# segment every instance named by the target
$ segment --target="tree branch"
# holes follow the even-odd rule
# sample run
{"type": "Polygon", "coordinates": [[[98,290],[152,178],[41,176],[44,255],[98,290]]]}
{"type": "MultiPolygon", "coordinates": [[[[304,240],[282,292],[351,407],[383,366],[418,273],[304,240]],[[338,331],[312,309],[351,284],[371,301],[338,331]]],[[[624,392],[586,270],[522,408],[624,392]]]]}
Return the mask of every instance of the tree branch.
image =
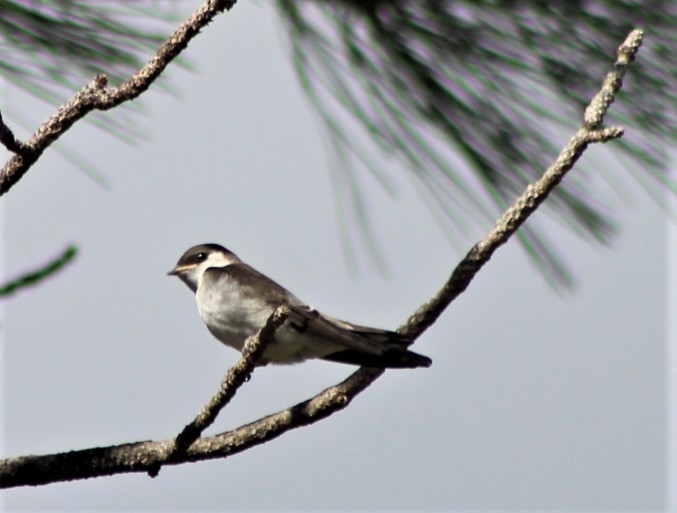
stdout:
{"type": "MultiPolygon", "coordinates": [[[[7,459],[0,462],[0,487],[35,485],[128,472],[155,472],[163,465],[227,457],[273,439],[290,430],[316,422],[344,408],[360,393],[384,373],[383,369],[361,368],[339,384],[328,388],[311,399],[228,432],[211,437],[199,438],[183,451],[177,453],[175,439],[156,442],[149,441],[42,456],[26,456],[7,459]]],[[[622,137],[623,129],[618,127],[599,129],[604,116],[621,84],[621,78],[638,50],[643,36],[642,30],[633,30],[620,48],[614,70],[607,76],[600,91],[586,111],[583,125],[570,140],[555,162],[536,183],[529,185],[525,191],[501,217],[486,237],[475,245],[453,271],[447,281],[435,296],[424,304],[399,328],[399,332],[418,337],[433,324],[450,303],[464,291],[477,273],[499,247],[508,240],[560,182],[591,143],[604,142],[622,137]]]]}
{"type": "Polygon", "coordinates": [[[289,315],[288,307],[280,306],[273,312],[262,329],[246,339],[240,360],[229,371],[223,380],[220,389],[212,398],[209,403],[202,408],[196,418],[182,430],[175,440],[174,456],[182,452],[201,436],[202,432],[213,423],[219,413],[230,401],[235,395],[240,386],[250,378],[254,368],[260,360],[268,344],[273,340],[276,330],[282,325],[289,315]]]}
{"type": "Polygon", "coordinates": [[[0,171],[0,197],[9,191],[23,176],[39,158],[46,148],[60,137],[75,123],[93,110],[109,110],[125,102],[136,98],[149,88],[165,69],[187,46],[194,37],[221,12],[232,8],[237,0],[208,0],[165,41],[151,60],[127,81],[114,88],[107,88],[107,77],[103,74],[96,77],[46,120],[26,143],[18,142],[3,122],[0,128],[0,136],[5,136],[9,144],[3,140],[3,144],[16,154],[10,159],[0,171]]]}

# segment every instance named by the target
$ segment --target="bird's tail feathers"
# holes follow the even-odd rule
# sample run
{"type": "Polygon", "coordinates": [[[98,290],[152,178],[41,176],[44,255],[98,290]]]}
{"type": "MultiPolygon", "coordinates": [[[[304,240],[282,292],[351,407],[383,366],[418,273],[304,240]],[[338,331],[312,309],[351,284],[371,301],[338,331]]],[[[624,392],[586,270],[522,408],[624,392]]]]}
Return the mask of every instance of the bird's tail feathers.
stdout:
{"type": "Polygon", "coordinates": [[[406,368],[429,367],[432,363],[432,359],[409,350],[392,348],[385,351],[381,355],[368,354],[363,352],[352,350],[346,350],[330,354],[323,357],[324,360],[367,367],[390,368],[406,368]]]}

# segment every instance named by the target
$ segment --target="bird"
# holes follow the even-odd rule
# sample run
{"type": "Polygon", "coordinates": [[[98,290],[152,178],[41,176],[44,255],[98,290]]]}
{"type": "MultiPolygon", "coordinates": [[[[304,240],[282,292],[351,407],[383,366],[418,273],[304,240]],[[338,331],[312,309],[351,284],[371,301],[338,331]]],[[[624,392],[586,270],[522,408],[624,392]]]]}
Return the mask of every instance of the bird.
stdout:
{"type": "Polygon", "coordinates": [[[289,314],[284,323],[278,328],[257,365],[299,363],[311,358],[368,367],[389,368],[430,367],[431,359],[407,349],[413,341],[411,337],[391,331],[357,325],[328,316],[307,305],[288,290],[244,262],[232,252],[218,244],[208,243],[192,247],[183,254],[168,275],[177,276],[194,292],[200,316],[211,334],[222,343],[239,351],[243,348],[245,340],[264,326],[272,313],[280,306],[287,306],[289,314]]]}

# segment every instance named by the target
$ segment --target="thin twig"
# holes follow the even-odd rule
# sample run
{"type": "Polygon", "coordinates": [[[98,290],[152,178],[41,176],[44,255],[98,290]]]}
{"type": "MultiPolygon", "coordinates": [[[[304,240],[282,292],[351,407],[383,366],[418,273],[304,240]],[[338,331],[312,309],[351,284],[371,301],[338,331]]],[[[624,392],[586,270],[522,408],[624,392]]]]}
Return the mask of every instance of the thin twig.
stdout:
{"type": "Polygon", "coordinates": [[[220,412],[230,401],[235,395],[239,387],[245,382],[249,380],[255,367],[260,360],[267,346],[274,338],[275,332],[284,322],[290,313],[286,307],[280,306],[271,314],[263,328],[253,335],[247,338],[244,345],[241,358],[228,372],[222,382],[219,390],[200,411],[196,417],[190,424],[186,425],[175,441],[175,454],[183,451],[199,438],[206,428],[212,424],[220,412]]]}
{"type": "Polygon", "coordinates": [[[635,29],[628,36],[617,52],[617,58],[614,64],[614,69],[608,73],[604,80],[602,87],[585,110],[584,117],[584,127],[590,130],[598,128],[602,123],[605,115],[608,109],[613,102],[616,94],[622,86],[622,80],[629,65],[633,62],[642,42],[644,33],[642,29],[635,29]]]}
{"type": "MultiPolygon", "coordinates": [[[[148,472],[162,465],[226,457],[271,440],[290,430],[316,422],[345,407],[383,373],[383,369],[361,368],[341,383],[325,390],[311,399],[228,432],[214,436],[196,439],[182,454],[174,454],[175,438],[159,442],[143,442],[42,456],[28,456],[6,459],[0,463],[0,487],[34,485],[129,472],[148,472]]],[[[506,242],[557,185],[580,157],[589,144],[621,138],[623,130],[617,127],[598,129],[605,112],[621,84],[619,80],[611,80],[607,77],[600,92],[591,103],[591,115],[586,114],[585,123],[570,140],[555,162],[536,183],[529,185],[523,195],[501,217],[485,239],[475,245],[459,264],[436,296],[420,307],[400,328],[400,332],[416,337],[423,333],[458,295],[463,292],[482,266],[488,261],[496,249],[506,242]]],[[[620,48],[615,70],[621,77],[626,63],[631,62],[639,47],[643,34],[641,30],[634,30],[620,48]]]]}
{"type": "Polygon", "coordinates": [[[3,285],[0,285],[0,299],[4,299],[13,294],[19,289],[38,284],[38,283],[57,272],[74,259],[77,254],[77,248],[74,246],[70,246],[60,255],[45,265],[38,269],[24,274],[18,278],[14,279],[3,285]]]}
{"type": "Polygon", "coordinates": [[[613,71],[607,74],[600,90],[595,96],[585,111],[583,124],[569,141],[554,163],[535,184],[530,184],[525,191],[517,200],[500,218],[484,240],[476,244],[454,270],[449,278],[437,295],[419,308],[399,330],[404,334],[417,337],[436,321],[439,316],[454,299],[464,291],[482,266],[487,263],[495,251],[509,239],[546,198],[574,165],[590,143],[606,142],[623,136],[623,128],[617,127],[598,129],[616,94],[622,85],[622,78],[629,63],[633,61],[642,41],[644,30],[634,29],[619,48],[613,71]]]}

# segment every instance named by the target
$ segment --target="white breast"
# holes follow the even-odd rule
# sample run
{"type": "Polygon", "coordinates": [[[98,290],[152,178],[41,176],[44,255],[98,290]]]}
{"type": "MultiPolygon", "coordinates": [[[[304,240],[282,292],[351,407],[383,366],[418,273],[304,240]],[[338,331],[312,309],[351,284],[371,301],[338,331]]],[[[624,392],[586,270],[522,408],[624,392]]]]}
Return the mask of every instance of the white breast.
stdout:
{"type": "MultiPolygon", "coordinates": [[[[239,351],[242,350],[246,338],[254,334],[264,326],[272,311],[268,305],[251,297],[246,297],[239,293],[238,289],[222,279],[217,291],[198,286],[196,298],[200,314],[209,331],[221,342],[239,351]]],[[[276,331],[275,341],[268,346],[264,354],[266,360],[277,363],[295,363],[310,358],[320,357],[338,351],[340,347],[322,340],[314,339],[296,331],[285,324],[276,331]]]]}
{"type": "Polygon", "coordinates": [[[265,323],[270,313],[267,309],[262,307],[261,302],[244,298],[234,290],[220,287],[219,293],[208,293],[203,286],[197,290],[196,298],[200,315],[212,334],[223,343],[238,350],[242,349],[245,339],[261,328],[265,323]]]}

